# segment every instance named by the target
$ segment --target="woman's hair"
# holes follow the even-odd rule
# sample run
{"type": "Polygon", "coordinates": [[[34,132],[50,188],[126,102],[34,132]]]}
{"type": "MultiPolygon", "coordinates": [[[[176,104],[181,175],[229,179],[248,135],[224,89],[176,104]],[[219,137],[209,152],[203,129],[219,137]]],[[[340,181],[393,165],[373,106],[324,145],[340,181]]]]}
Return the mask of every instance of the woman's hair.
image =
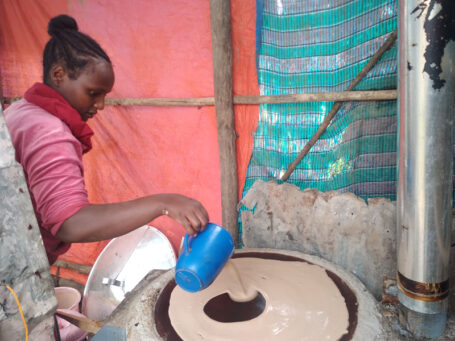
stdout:
{"type": "Polygon", "coordinates": [[[59,15],[50,20],[48,26],[48,32],[51,38],[46,44],[43,55],[43,82],[47,84],[50,70],[53,65],[57,63],[63,63],[70,78],[74,79],[78,77],[81,70],[94,58],[101,58],[110,63],[110,59],[97,42],[87,35],[78,31],[78,27],[75,19],[67,15],[59,15]]]}

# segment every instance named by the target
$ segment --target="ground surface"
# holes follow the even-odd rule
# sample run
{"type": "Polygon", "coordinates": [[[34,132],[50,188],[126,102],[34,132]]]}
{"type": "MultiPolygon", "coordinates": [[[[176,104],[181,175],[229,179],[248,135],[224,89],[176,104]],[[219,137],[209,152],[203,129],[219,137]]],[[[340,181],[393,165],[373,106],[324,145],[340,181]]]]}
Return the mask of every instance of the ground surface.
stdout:
{"type": "Polygon", "coordinates": [[[451,341],[455,340],[455,315],[453,312],[449,312],[449,314],[446,328],[444,332],[440,337],[432,339],[421,338],[417,338],[413,337],[406,331],[400,327],[399,323],[398,314],[398,310],[397,305],[393,304],[382,304],[383,327],[384,327],[386,338],[384,341],[399,341],[403,340],[416,341],[428,340],[437,341],[451,341]]]}

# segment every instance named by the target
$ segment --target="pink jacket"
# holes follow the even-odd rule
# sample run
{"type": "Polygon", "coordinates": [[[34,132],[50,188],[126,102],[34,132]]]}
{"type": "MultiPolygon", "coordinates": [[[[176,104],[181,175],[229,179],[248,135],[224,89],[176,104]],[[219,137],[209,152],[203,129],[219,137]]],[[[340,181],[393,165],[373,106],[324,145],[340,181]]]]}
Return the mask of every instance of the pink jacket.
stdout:
{"type": "Polygon", "coordinates": [[[23,99],[12,104],[5,112],[5,118],[16,153],[16,159],[23,167],[32,202],[38,222],[50,264],[56,261],[57,256],[67,251],[71,245],[59,240],[56,235],[62,223],[82,208],[89,204],[83,176],[82,151],[81,143],[73,136],[68,126],[58,118],[39,107],[23,99]]]}

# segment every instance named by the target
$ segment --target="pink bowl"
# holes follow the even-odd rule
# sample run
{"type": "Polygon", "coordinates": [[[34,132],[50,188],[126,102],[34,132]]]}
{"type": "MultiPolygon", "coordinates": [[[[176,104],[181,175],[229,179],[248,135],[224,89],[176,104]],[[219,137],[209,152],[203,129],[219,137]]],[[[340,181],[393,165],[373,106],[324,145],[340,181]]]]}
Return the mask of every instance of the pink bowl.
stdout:
{"type": "MultiPolygon", "coordinates": [[[[57,311],[68,311],[75,315],[82,317],[86,317],[79,312],[79,304],[81,299],[81,295],[78,290],[70,287],[55,287],[55,293],[58,302],[57,311]]],[[[57,322],[59,330],[60,337],[62,341],[81,341],[86,337],[88,333],[74,325],[64,319],[57,316],[57,322]]]]}

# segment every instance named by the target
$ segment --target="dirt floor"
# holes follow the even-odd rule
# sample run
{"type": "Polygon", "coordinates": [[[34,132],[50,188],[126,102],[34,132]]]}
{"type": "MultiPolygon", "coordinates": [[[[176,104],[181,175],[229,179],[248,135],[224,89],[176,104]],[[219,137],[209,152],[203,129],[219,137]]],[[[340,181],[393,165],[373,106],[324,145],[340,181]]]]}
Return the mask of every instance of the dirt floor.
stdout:
{"type": "Polygon", "coordinates": [[[449,312],[447,324],[446,328],[444,332],[440,337],[432,339],[420,338],[416,338],[411,336],[407,331],[400,327],[398,315],[398,309],[396,304],[382,304],[382,309],[383,325],[385,332],[386,337],[384,341],[404,340],[415,341],[429,340],[436,341],[451,341],[455,340],[455,315],[453,312],[449,312]]]}

